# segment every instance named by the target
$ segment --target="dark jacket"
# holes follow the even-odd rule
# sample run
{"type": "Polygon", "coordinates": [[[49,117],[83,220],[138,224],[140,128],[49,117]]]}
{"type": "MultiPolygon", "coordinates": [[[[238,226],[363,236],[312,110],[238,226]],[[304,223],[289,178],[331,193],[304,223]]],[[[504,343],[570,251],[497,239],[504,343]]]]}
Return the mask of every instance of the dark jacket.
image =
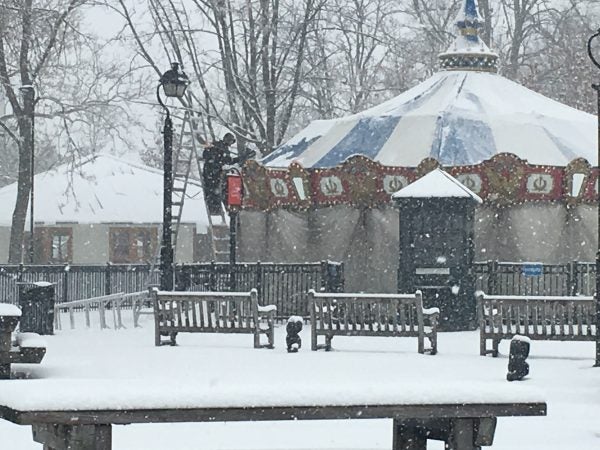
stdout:
{"type": "Polygon", "coordinates": [[[232,157],[228,146],[221,141],[217,141],[211,146],[206,148],[203,152],[203,161],[204,159],[203,174],[205,183],[210,184],[216,184],[220,183],[223,173],[223,165],[230,165],[239,162],[239,157],[232,157]]]}

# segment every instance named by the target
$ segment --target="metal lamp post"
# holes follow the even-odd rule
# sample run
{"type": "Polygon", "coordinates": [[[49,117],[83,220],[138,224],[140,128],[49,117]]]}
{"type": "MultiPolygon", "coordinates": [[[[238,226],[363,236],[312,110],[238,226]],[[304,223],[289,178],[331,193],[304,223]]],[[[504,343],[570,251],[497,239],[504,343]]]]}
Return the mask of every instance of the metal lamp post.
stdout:
{"type": "Polygon", "coordinates": [[[30,149],[30,192],[29,205],[30,209],[29,213],[30,219],[30,236],[28,253],[29,251],[29,263],[34,264],[34,166],[35,156],[34,152],[35,148],[35,105],[37,101],[35,98],[35,88],[31,85],[23,85],[19,89],[23,98],[24,112],[29,115],[31,123],[31,138],[30,149]]]}
{"type": "Polygon", "coordinates": [[[161,77],[157,89],[157,98],[158,102],[164,109],[166,113],[163,132],[164,146],[163,173],[163,229],[160,256],[160,269],[161,273],[160,284],[160,290],[172,291],[174,286],[174,274],[173,270],[174,256],[174,251],[172,245],[172,195],[173,181],[172,152],[173,131],[172,122],[169,110],[163,102],[160,95],[160,87],[162,86],[164,93],[167,97],[180,98],[184,96],[189,80],[183,71],[179,71],[179,63],[172,63],[172,68],[164,73],[161,77]]]}
{"type": "MultiPolygon", "coordinates": [[[[595,366],[600,368],[600,198],[597,202],[598,214],[598,237],[596,257],[596,313],[596,351],[595,366]]],[[[592,84],[592,88],[596,91],[597,97],[597,114],[598,119],[597,136],[598,140],[597,145],[597,177],[600,177],[600,149],[600,84],[592,84]]],[[[594,65],[600,70],[600,63],[594,56],[592,52],[592,41],[600,35],[600,28],[589,39],[587,45],[588,56],[594,65]]],[[[600,183],[599,179],[596,183],[600,183]]]]}

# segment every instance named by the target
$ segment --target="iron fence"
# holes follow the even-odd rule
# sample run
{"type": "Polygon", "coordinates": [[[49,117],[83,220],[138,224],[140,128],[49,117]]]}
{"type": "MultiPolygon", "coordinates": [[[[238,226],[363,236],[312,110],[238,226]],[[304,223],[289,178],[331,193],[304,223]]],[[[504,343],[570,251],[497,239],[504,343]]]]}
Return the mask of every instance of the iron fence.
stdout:
{"type": "Polygon", "coordinates": [[[544,295],[567,296],[582,295],[591,296],[595,294],[595,262],[581,262],[575,261],[563,264],[550,264],[519,262],[521,263],[508,262],[488,261],[474,263],[474,270],[476,277],[476,288],[492,295],[544,295]]]}
{"type": "Polygon", "coordinates": [[[344,279],[343,264],[329,261],[317,263],[289,264],[285,263],[240,263],[231,266],[225,263],[198,264],[182,265],[176,269],[176,288],[180,290],[201,291],[247,291],[253,288],[258,290],[259,304],[264,305],[273,304],[277,306],[277,318],[286,318],[292,315],[308,316],[308,298],[307,294],[310,289],[329,292],[342,292],[344,288],[344,279]]]}
{"type": "Polygon", "coordinates": [[[159,283],[160,274],[154,266],[142,264],[134,265],[24,265],[0,265],[0,302],[17,304],[19,283],[43,281],[55,283],[56,302],[61,303],[106,295],[116,292],[137,292],[147,289],[149,285],[159,283]]]}
{"type": "MultiPolygon", "coordinates": [[[[175,265],[176,289],[181,290],[219,291],[248,290],[255,288],[259,291],[259,304],[275,304],[278,308],[278,318],[285,318],[291,315],[308,315],[307,291],[311,289],[331,292],[344,291],[344,277],[343,264],[329,261],[314,263],[285,264],[273,263],[239,263],[231,266],[225,262],[175,265]]],[[[129,293],[142,291],[153,285],[158,286],[160,282],[158,267],[144,264],[120,265],[98,265],[0,265],[0,303],[18,303],[19,283],[28,282],[47,281],[55,284],[56,300],[57,304],[107,295],[118,292],[129,293]]]]}

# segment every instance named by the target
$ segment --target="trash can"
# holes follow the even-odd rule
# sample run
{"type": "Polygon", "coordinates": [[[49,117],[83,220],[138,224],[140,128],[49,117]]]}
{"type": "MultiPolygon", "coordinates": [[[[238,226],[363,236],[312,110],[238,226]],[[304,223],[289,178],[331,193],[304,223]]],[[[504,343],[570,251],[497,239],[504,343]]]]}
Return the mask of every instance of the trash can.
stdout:
{"type": "Polygon", "coordinates": [[[21,332],[30,332],[37,333],[41,335],[49,335],[53,334],[55,295],[55,284],[47,282],[20,282],[19,285],[19,303],[22,313],[19,328],[21,332]]]}

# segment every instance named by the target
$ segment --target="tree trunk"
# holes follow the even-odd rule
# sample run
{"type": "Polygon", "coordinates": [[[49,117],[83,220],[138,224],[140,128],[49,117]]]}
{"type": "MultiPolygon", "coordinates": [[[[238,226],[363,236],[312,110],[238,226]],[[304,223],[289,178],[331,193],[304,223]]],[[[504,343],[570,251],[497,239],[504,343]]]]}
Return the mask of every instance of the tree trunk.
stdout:
{"type": "Polygon", "coordinates": [[[24,91],[31,94],[24,95],[24,99],[23,115],[18,118],[19,135],[22,143],[19,159],[19,168],[17,188],[17,196],[12,218],[11,232],[9,248],[9,255],[8,262],[14,264],[22,262],[25,224],[29,203],[31,184],[33,141],[32,129],[33,103],[33,90],[24,91]]]}
{"type": "Polygon", "coordinates": [[[483,33],[482,31],[481,37],[487,46],[491,46],[492,28],[492,24],[491,9],[489,4],[489,0],[480,0],[479,3],[480,13],[483,17],[484,21],[483,33]]]}

